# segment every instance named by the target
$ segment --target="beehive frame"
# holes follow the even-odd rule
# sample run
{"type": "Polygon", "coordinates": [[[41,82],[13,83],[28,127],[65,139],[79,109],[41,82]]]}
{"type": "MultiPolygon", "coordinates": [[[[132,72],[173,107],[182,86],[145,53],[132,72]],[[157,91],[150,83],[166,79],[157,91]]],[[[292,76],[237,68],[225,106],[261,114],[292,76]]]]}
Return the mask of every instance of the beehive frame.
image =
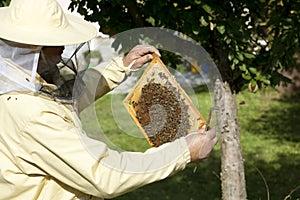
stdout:
{"type": "Polygon", "coordinates": [[[145,69],[141,77],[137,82],[131,91],[126,97],[123,102],[129,113],[136,124],[142,132],[150,145],[156,147],[168,142],[172,141],[191,132],[201,128],[206,122],[198,110],[194,105],[191,100],[161,60],[156,54],[153,54],[153,59],[145,69]]]}

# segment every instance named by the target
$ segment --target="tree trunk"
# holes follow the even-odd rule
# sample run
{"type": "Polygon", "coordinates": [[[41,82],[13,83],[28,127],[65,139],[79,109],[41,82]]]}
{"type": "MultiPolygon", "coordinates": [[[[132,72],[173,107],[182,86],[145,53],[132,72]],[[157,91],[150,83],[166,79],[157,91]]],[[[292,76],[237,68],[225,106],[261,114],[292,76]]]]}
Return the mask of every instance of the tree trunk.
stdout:
{"type": "Polygon", "coordinates": [[[215,86],[215,103],[217,114],[217,120],[219,131],[219,140],[221,147],[221,171],[222,193],[222,200],[243,200],[247,199],[245,179],[244,168],[242,154],[242,150],[240,144],[240,130],[238,122],[236,101],[235,94],[231,92],[229,84],[217,80],[215,86]]]}

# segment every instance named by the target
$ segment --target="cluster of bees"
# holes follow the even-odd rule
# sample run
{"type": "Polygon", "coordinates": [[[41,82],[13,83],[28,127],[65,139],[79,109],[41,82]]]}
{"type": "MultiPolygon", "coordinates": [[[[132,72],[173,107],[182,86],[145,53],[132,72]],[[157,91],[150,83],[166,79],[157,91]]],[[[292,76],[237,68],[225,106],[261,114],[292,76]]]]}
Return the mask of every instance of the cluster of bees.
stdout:
{"type": "Polygon", "coordinates": [[[132,105],[135,111],[137,119],[147,135],[149,140],[152,145],[156,147],[160,145],[174,140],[182,136],[186,135],[191,126],[189,121],[188,106],[184,103],[184,99],[180,95],[179,91],[173,86],[169,83],[163,85],[159,83],[149,82],[143,86],[140,98],[137,102],[132,102],[132,105]]]}
{"type": "Polygon", "coordinates": [[[189,132],[200,129],[206,123],[202,116],[189,97],[177,82],[173,76],[157,55],[153,53],[153,59],[147,67],[131,92],[126,97],[123,102],[129,113],[134,121],[141,130],[151,146],[157,147],[165,143],[173,141],[183,136],[186,136],[189,132]]]}

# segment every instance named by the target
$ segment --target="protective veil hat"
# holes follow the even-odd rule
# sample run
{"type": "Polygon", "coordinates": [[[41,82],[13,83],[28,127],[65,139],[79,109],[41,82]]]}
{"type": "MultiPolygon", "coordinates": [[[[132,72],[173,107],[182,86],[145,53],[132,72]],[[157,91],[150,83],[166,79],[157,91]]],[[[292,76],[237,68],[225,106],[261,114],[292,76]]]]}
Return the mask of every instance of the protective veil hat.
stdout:
{"type": "Polygon", "coordinates": [[[70,14],[64,13],[59,4],[54,0],[11,0],[10,6],[0,8],[0,38],[20,43],[44,46],[58,46],[76,44],[86,42],[90,40],[96,36],[98,32],[96,27],[92,24],[76,16],[70,14]]]}

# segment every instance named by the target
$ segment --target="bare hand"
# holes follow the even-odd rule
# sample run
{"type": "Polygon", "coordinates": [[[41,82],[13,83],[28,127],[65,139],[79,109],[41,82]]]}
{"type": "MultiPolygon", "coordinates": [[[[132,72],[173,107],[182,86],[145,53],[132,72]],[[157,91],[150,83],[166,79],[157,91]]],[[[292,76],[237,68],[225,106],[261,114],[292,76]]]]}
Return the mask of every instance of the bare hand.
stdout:
{"type": "Polygon", "coordinates": [[[213,128],[205,132],[205,128],[196,131],[189,134],[185,137],[187,142],[190,153],[191,158],[191,162],[200,161],[208,157],[214,146],[217,142],[218,140],[216,136],[215,128],[213,128]]]}
{"type": "Polygon", "coordinates": [[[150,45],[137,45],[129,51],[129,52],[123,59],[123,63],[126,67],[132,64],[131,69],[133,70],[139,67],[152,60],[153,58],[152,54],[155,53],[159,56],[160,56],[159,50],[150,45]]]}

